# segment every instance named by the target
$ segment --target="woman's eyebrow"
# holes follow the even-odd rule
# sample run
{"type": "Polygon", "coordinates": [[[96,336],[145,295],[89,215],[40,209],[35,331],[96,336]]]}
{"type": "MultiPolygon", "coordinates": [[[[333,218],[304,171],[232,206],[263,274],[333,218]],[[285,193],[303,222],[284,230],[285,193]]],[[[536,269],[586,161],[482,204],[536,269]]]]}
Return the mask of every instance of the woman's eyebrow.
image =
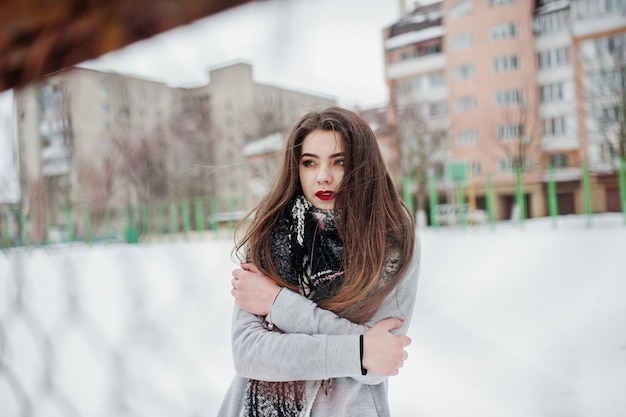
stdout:
{"type": "MultiPolygon", "coordinates": [[[[334,158],[346,156],[344,152],[340,152],[338,153],[332,154],[328,157],[330,158],[334,158]]],[[[303,153],[301,157],[301,158],[305,157],[320,158],[318,155],[310,153],[303,153]]]]}

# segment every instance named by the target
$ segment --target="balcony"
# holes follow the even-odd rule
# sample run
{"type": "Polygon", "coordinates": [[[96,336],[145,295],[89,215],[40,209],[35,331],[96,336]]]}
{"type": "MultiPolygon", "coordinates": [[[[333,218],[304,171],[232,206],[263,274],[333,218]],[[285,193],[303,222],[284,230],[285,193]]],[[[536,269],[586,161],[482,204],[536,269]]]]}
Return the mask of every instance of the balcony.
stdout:
{"type": "Polygon", "coordinates": [[[395,79],[410,76],[416,74],[430,72],[438,70],[445,70],[447,62],[446,55],[442,53],[437,53],[439,54],[426,55],[407,60],[394,62],[388,65],[386,69],[386,75],[387,79],[395,79]]]}
{"type": "Polygon", "coordinates": [[[579,149],[580,146],[578,138],[572,135],[570,136],[542,136],[541,142],[542,150],[548,152],[564,151],[575,150],[579,149]]]}

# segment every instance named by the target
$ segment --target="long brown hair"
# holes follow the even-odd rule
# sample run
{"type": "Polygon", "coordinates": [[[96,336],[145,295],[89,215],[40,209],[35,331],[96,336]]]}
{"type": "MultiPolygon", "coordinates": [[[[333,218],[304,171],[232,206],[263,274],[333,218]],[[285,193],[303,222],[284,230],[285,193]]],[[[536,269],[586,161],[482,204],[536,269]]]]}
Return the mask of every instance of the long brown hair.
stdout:
{"type": "Polygon", "coordinates": [[[254,216],[243,236],[236,244],[236,252],[245,247],[252,262],[281,286],[292,288],[276,272],[270,252],[272,232],[289,201],[301,191],[298,173],[301,155],[302,143],[308,134],[316,130],[334,131],[342,138],[345,155],[345,170],[343,179],[336,196],[334,208],[342,214],[337,217],[337,227],[343,243],[343,265],[345,273],[343,285],[337,294],[319,303],[320,307],[332,311],[357,323],[363,323],[370,319],[404,273],[411,259],[415,242],[414,224],[411,214],[399,196],[386,168],[373,132],[365,120],[351,111],[335,106],[319,112],[311,112],[303,116],[291,130],[286,146],[283,164],[272,189],[261,201],[253,212],[254,216]],[[391,248],[398,253],[399,268],[396,274],[382,285],[382,273],[391,248]]]}

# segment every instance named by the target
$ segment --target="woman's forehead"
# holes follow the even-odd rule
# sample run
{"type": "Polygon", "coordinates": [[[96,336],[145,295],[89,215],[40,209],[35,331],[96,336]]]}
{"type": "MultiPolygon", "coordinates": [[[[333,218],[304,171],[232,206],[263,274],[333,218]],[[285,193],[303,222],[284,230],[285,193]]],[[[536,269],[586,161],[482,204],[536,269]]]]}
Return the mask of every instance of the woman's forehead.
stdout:
{"type": "Polygon", "coordinates": [[[319,152],[332,152],[330,153],[344,152],[344,145],[340,133],[330,130],[314,130],[305,137],[302,144],[301,153],[315,153],[316,149],[319,152]]]}

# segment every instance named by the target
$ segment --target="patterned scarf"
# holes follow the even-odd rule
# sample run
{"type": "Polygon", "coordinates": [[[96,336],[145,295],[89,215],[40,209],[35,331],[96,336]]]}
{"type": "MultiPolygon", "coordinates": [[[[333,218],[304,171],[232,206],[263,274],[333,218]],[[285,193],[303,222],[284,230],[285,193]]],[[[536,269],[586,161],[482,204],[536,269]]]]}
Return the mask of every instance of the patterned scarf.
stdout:
{"type": "MultiPolygon", "coordinates": [[[[337,293],[343,284],[344,276],[342,258],[343,244],[336,227],[335,218],[336,212],[315,208],[304,196],[299,195],[288,205],[273,234],[270,251],[277,273],[290,284],[299,287],[302,295],[317,303],[330,297],[337,293]]],[[[272,382],[249,380],[246,389],[244,417],[297,417],[307,406],[304,381],[272,382]]],[[[388,256],[382,274],[381,286],[397,273],[399,262],[398,250],[388,249],[388,256]]],[[[327,396],[331,388],[331,380],[321,383],[327,396]]],[[[265,319],[261,318],[265,326],[265,319]]]]}
{"type": "MultiPolygon", "coordinates": [[[[302,295],[316,302],[329,298],[339,290],[343,281],[342,256],[343,245],[336,228],[334,212],[313,207],[305,197],[300,194],[287,207],[274,232],[271,247],[272,258],[278,274],[290,284],[298,286],[302,295]]],[[[306,408],[305,381],[272,382],[249,380],[246,391],[244,415],[248,417],[296,417],[306,408]]]]}

